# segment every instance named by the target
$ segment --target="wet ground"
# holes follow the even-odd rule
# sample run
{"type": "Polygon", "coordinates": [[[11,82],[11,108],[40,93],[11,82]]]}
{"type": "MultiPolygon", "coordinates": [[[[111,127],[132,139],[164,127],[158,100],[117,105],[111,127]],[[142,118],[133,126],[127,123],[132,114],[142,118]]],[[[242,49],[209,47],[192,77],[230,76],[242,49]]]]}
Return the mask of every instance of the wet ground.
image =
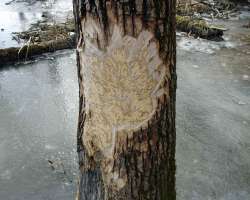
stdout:
{"type": "MultiPolygon", "coordinates": [[[[226,25],[229,30],[225,35],[225,42],[214,42],[189,38],[185,36],[178,36],[177,61],[178,82],[177,97],[177,200],[250,200],[250,77],[250,43],[248,37],[250,30],[241,27],[246,21],[236,19],[232,21],[217,21],[226,25]]],[[[72,49],[43,56],[36,61],[24,64],[8,66],[0,70],[0,199],[9,200],[71,200],[74,196],[77,172],[76,143],[76,135],[78,100],[78,91],[75,62],[75,53],[72,49]],[[53,162],[52,167],[48,160],[53,162]]]]}

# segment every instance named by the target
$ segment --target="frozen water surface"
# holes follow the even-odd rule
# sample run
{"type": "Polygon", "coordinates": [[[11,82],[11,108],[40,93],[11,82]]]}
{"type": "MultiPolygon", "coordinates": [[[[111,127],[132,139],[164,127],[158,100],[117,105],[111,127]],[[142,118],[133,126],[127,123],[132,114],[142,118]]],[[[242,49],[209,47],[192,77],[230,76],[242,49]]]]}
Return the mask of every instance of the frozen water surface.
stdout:
{"type": "Polygon", "coordinates": [[[76,146],[76,138],[78,99],[78,92],[74,51],[68,51],[64,52],[60,52],[59,55],[52,55],[43,60],[25,65],[15,66],[11,66],[0,71],[0,173],[0,199],[11,200],[18,200],[66,199],[64,200],[73,199],[73,194],[75,190],[75,186],[77,169],[76,146]],[[49,161],[53,161],[52,165],[49,161]]]}
{"type": "Polygon", "coordinates": [[[243,21],[238,22],[225,22],[227,26],[233,27],[225,34],[226,41],[216,43],[203,40],[199,44],[199,40],[195,40],[191,38],[179,38],[178,47],[177,69],[178,75],[177,104],[177,189],[178,199],[199,200],[203,199],[220,200],[245,200],[250,199],[250,99],[250,82],[249,78],[250,70],[250,57],[248,54],[250,47],[241,37],[248,33],[242,27],[243,21]],[[189,41],[189,48],[183,45],[184,41],[189,41]]]}

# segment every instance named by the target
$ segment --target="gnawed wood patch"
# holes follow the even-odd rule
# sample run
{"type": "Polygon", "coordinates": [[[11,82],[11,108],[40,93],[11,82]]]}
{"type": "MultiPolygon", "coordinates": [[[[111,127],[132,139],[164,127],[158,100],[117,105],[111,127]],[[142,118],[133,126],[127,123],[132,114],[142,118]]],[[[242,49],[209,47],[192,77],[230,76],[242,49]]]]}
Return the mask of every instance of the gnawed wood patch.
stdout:
{"type": "Polygon", "coordinates": [[[102,37],[99,25],[89,17],[87,21],[82,21],[84,41],[83,45],[78,47],[80,62],[82,66],[80,72],[83,79],[83,83],[85,102],[85,110],[86,116],[83,137],[83,142],[89,157],[93,157],[94,161],[100,164],[104,184],[120,190],[127,182],[126,176],[120,177],[118,171],[113,171],[115,149],[117,144],[124,143],[133,137],[135,133],[142,129],[147,128],[150,120],[155,116],[158,106],[158,99],[169,94],[166,84],[166,77],[170,76],[168,69],[159,56],[159,45],[151,32],[144,30],[139,34],[137,38],[130,36],[123,36],[122,30],[118,25],[114,25],[112,35],[108,46],[104,49],[98,48],[98,36],[102,37]]]}

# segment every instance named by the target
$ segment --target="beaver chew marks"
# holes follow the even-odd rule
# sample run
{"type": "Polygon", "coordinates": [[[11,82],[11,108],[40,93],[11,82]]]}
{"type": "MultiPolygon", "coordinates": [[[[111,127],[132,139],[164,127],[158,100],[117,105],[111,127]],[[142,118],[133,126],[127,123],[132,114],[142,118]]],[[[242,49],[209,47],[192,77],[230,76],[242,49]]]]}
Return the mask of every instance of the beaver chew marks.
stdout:
{"type": "Polygon", "coordinates": [[[83,143],[89,155],[93,157],[96,162],[102,160],[101,169],[105,173],[104,184],[110,184],[114,185],[118,188],[122,188],[126,182],[126,178],[118,177],[117,172],[112,171],[114,150],[118,140],[119,142],[126,141],[126,138],[131,138],[136,131],[148,126],[148,122],[154,115],[157,109],[157,99],[162,96],[168,94],[167,88],[162,86],[169,73],[159,56],[158,42],[155,42],[153,34],[145,30],[142,31],[137,38],[130,36],[123,36],[122,30],[118,25],[114,25],[112,36],[106,49],[99,48],[97,44],[98,37],[102,38],[101,31],[97,24],[92,20],[82,22],[84,30],[84,45],[79,49],[81,61],[85,102],[85,107],[86,117],[83,138],[83,143]]]}

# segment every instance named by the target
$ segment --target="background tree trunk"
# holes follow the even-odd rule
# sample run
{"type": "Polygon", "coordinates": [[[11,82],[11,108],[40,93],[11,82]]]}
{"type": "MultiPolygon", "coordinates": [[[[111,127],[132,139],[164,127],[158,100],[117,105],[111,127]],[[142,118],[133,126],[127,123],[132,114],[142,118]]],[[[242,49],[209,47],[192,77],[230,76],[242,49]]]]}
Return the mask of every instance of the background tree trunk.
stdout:
{"type": "Polygon", "coordinates": [[[77,58],[79,85],[79,98],[78,150],[80,169],[79,200],[176,200],[175,183],[175,112],[176,68],[175,9],[175,0],[124,0],[120,1],[112,0],[73,0],[77,37],[77,58]]]}

